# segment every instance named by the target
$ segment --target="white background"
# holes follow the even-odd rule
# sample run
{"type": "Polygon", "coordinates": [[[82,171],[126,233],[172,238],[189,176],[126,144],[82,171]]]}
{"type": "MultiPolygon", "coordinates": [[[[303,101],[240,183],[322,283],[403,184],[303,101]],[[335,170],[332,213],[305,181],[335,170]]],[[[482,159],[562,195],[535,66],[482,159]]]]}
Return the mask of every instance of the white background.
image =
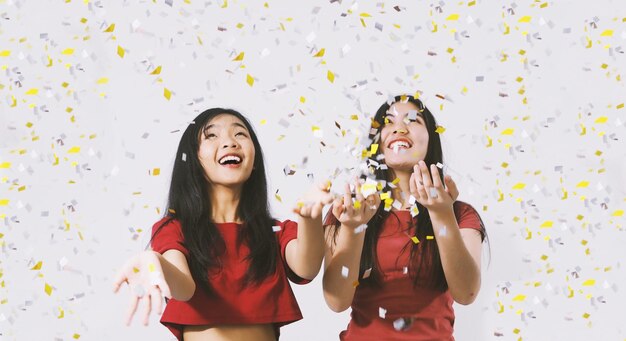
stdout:
{"type": "MultiPolygon", "coordinates": [[[[418,92],[445,130],[442,134],[446,166],[461,188],[461,199],[478,208],[490,236],[490,253],[485,245],[482,291],[473,306],[456,306],[456,340],[622,340],[626,335],[622,322],[626,305],[624,260],[626,193],[625,63],[626,5],[623,1],[470,2],[416,1],[379,2],[207,1],[0,1],[0,340],[90,340],[173,339],[155,316],[149,326],[122,326],[129,296],[126,290],[115,296],[111,291],[112,276],[125,259],[145,248],[150,227],[163,213],[176,145],[188,122],[206,108],[222,106],[239,110],[252,120],[263,146],[270,183],[273,214],[280,219],[294,218],[289,208],[310,184],[306,174],[334,179],[339,185],[358,163],[359,143],[375,110],[391,95],[418,92]],[[284,166],[293,167],[295,175],[285,176],[284,166]],[[232,61],[243,52],[243,61],[232,61]]],[[[348,321],[348,313],[334,314],[323,303],[320,275],[310,286],[293,286],[305,319],[282,329],[282,340],[335,340],[348,321]]]]}

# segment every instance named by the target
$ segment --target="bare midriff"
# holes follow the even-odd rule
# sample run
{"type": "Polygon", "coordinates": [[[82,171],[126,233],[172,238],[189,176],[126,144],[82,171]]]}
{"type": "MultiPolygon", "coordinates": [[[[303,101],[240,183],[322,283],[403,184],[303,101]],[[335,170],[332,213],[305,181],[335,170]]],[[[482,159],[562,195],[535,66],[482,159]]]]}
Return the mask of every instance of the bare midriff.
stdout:
{"type": "Polygon", "coordinates": [[[210,326],[185,326],[183,334],[183,339],[186,341],[224,341],[247,340],[270,341],[276,341],[276,338],[272,324],[254,324],[252,325],[232,325],[210,326]]]}

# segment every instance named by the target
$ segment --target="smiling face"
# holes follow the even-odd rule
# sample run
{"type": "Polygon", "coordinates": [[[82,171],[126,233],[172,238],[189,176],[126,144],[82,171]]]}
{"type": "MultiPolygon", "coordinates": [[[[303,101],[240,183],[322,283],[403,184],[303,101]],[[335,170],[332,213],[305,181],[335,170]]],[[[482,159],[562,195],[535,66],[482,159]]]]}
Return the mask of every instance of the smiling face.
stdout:
{"type": "Polygon", "coordinates": [[[199,141],[198,158],[204,170],[206,178],[212,186],[219,185],[230,187],[240,187],[247,181],[250,176],[253,169],[255,157],[255,150],[251,135],[243,122],[238,118],[230,114],[225,113],[216,116],[205,125],[199,137],[199,141]]]}
{"type": "Polygon", "coordinates": [[[381,150],[385,157],[385,162],[388,167],[396,171],[406,171],[411,172],[414,165],[419,161],[424,159],[428,150],[429,134],[423,117],[416,106],[410,102],[395,102],[389,109],[384,119],[385,123],[381,130],[381,150]]]}

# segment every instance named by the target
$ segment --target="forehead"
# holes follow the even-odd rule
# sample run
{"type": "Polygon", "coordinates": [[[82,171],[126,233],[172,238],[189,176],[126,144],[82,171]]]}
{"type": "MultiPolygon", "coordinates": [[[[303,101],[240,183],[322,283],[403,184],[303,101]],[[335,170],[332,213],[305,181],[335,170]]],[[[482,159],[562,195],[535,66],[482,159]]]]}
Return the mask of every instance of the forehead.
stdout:
{"type": "Polygon", "coordinates": [[[392,104],[388,111],[388,114],[396,115],[401,114],[406,114],[413,111],[418,111],[418,109],[416,105],[410,102],[403,103],[401,102],[394,102],[396,103],[392,104]]]}
{"type": "Polygon", "coordinates": [[[235,116],[227,113],[217,115],[207,122],[204,128],[205,129],[224,127],[235,126],[239,126],[247,130],[246,126],[242,120],[235,116]]]}

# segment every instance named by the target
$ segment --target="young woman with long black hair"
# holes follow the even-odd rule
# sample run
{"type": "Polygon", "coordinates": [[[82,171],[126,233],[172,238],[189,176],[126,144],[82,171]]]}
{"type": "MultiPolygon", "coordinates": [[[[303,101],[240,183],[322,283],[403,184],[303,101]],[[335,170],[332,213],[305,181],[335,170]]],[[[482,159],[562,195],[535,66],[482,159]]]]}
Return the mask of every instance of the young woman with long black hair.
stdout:
{"type": "Polygon", "coordinates": [[[340,340],[453,340],[454,313],[451,303],[469,304],[474,301],[479,290],[482,241],[486,238],[485,228],[476,210],[468,204],[456,200],[459,191],[449,175],[443,176],[443,156],[440,139],[434,117],[421,101],[411,96],[403,95],[383,104],[378,110],[372,122],[370,134],[371,143],[367,150],[369,171],[367,183],[354,182],[356,199],[352,199],[352,192],[348,186],[343,200],[335,200],[331,212],[325,220],[327,245],[323,286],[326,302],[333,311],[339,312],[351,307],[351,319],[347,329],[340,334],[340,340]],[[380,200],[364,199],[364,194],[370,193],[376,185],[384,204],[379,204],[380,200]]]}
{"type": "Polygon", "coordinates": [[[169,298],[160,321],[180,340],[276,340],[279,335],[278,327],[303,318],[287,279],[304,284],[313,279],[319,271],[324,253],[324,241],[321,217],[322,206],[333,201],[326,185],[314,187],[293,210],[299,216],[297,224],[292,221],[279,222],[270,217],[266,176],[261,146],[248,120],[238,112],[230,109],[215,108],[204,111],[187,127],[180,140],[173,169],[166,216],[152,227],[151,250],[143,252],[127,261],[116,278],[113,289],[116,293],[125,281],[132,290],[128,324],[141,302],[145,307],[144,324],[148,323],[150,313],[154,310],[161,313],[163,297],[169,298]]]}

